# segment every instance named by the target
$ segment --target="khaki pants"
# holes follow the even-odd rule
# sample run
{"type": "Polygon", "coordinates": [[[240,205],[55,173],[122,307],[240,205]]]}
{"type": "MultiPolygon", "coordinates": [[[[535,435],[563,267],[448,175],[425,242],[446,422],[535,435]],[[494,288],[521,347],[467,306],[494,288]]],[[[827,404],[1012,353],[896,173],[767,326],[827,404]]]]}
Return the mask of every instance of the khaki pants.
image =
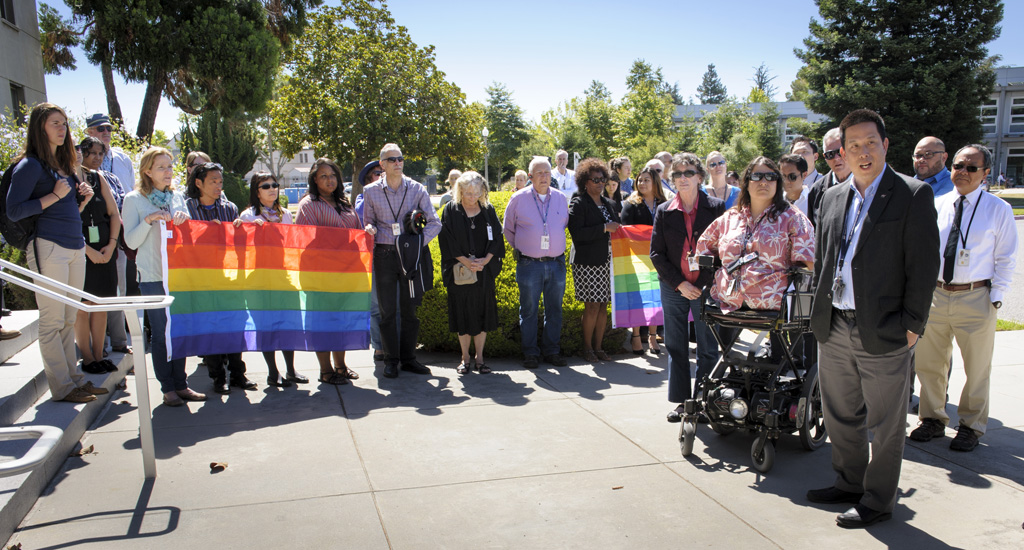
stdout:
{"type": "Polygon", "coordinates": [[[918,343],[916,353],[916,371],[921,384],[919,417],[937,419],[948,425],[949,417],[945,410],[945,397],[948,385],[947,370],[952,355],[954,337],[961,350],[967,380],[959,400],[958,413],[960,424],[970,427],[978,434],[985,434],[989,413],[989,388],[997,315],[997,309],[991,305],[989,288],[983,287],[968,291],[951,292],[936,288],[925,333],[918,343]]]}
{"type": "MultiPolygon", "coordinates": [[[[61,400],[84,381],[84,377],[77,367],[77,358],[74,331],[77,309],[37,294],[37,303],[39,310],[38,342],[52,399],[61,400]]],[[[27,247],[27,261],[29,268],[55,280],[79,289],[84,286],[86,261],[84,249],[72,250],[43,239],[35,239],[34,243],[30,242],[27,247]],[[38,249],[38,268],[36,257],[38,249]]],[[[54,292],[63,293],[53,288],[54,292]]]]}

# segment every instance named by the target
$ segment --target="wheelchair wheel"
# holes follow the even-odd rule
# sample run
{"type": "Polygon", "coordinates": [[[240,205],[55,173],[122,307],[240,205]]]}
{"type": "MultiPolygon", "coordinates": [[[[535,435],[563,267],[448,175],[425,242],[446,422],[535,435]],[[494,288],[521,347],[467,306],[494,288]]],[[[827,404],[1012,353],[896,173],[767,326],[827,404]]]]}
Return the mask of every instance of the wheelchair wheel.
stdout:
{"type": "Polygon", "coordinates": [[[683,422],[681,425],[679,439],[681,452],[682,456],[686,457],[691,455],[695,438],[696,424],[689,422],[683,422]]]}
{"type": "Polygon", "coordinates": [[[801,394],[806,400],[803,422],[799,430],[799,436],[800,442],[804,449],[811,451],[815,450],[823,445],[828,435],[824,424],[820,386],[817,365],[813,365],[807,372],[805,379],[805,384],[801,394]]]}
{"type": "Polygon", "coordinates": [[[751,458],[754,468],[761,473],[766,473],[772,469],[775,461],[776,452],[773,440],[766,441],[761,453],[756,453],[757,445],[760,438],[755,438],[751,447],[751,458]]]}

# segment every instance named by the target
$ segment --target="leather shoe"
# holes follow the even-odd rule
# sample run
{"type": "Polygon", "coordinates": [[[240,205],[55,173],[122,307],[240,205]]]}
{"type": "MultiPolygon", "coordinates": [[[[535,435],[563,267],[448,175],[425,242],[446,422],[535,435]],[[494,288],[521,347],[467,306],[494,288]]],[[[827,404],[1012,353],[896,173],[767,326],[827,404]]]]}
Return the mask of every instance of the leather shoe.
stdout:
{"type": "Polygon", "coordinates": [[[402,370],[416,374],[424,375],[428,375],[431,373],[430,369],[418,361],[414,359],[411,362],[405,363],[401,365],[401,370],[402,370]]]}
{"type": "Polygon", "coordinates": [[[399,369],[397,363],[387,363],[383,370],[383,376],[387,378],[397,378],[399,374],[399,369]]]}
{"type": "Polygon", "coordinates": [[[561,354],[557,354],[545,355],[543,358],[545,362],[557,367],[562,367],[567,366],[567,361],[561,354]]]}
{"type": "Polygon", "coordinates": [[[675,409],[669,412],[666,418],[669,423],[677,423],[681,422],[684,411],[683,406],[681,405],[675,409]]]}
{"type": "Polygon", "coordinates": [[[523,363],[523,367],[527,369],[537,369],[539,361],[537,355],[527,355],[524,359],[523,363]]]}
{"type": "Polygon", "coordinates": [[[892,514],[888,512],[882,512],[874,510],[861,504],[858,504],[846,512],[837,516],[836,521],[839,526],[847,529],[860,528],[864,528],[877,523],[888,520],[892,518],[892,514]]]}
{"type": "Polygon", "coordinates": [[[822,489],[808,490],[806,497],[810,502],[826,504],[847,503],[858,504],[864,493],[851,492],[839,489],[834,486],[822,489]]]}
{"type": "Polygon", "coordinates": [[[945,434],[945,427],[941,420],[930,418],[924,418],[920,420],[920,425],[911,432],[909,436],[912,441],[925,442],[935,438],[942,438],[945,434]]]}
{"type": "Polygon", "coordinates": [[[255,390],[259,388],[256,383],[248,379],[244,376],[236,377],[232,376],[231,380],[230,385],[246,390],[255,390]]]}
{"type": "Polygon", "coordinates": [[[221,394],[227,394],[231,391],[226,379],[220,378],[215,380],[214,381],[214,392],[221,394]]]}

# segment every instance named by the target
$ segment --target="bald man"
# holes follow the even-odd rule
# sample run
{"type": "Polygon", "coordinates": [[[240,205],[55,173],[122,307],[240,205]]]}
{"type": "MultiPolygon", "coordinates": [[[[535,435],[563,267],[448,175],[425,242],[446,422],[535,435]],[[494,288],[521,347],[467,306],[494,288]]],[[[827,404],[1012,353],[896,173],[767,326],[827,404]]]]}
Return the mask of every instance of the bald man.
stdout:
{"type": "Polygon", "coordinates": [[[936,199],[952,191],[954,187],[949,170],[945,167],[948,157],[943,141],[933,136],[927,136],[919,141],[912,156],[916,178],[930,184],[936,199]]]}

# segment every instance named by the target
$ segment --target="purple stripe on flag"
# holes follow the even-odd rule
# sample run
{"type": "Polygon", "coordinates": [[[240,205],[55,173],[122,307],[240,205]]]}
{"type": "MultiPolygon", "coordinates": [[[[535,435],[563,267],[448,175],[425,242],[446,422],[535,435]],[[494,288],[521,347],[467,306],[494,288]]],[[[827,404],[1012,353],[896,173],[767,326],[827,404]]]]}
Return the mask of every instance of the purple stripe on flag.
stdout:
{"type": "Polygon", "coordinates": [[[245,331],[231,334],[221,334],[208,338],[182,337],[172,338],[173,358],[190,357],[251,351],[272,351],[285,350],[308,351],[336,351],[365,349],[369,347],[369,331],[325,332],[297,331],[279,331],[267,332],[245,331]]]}

